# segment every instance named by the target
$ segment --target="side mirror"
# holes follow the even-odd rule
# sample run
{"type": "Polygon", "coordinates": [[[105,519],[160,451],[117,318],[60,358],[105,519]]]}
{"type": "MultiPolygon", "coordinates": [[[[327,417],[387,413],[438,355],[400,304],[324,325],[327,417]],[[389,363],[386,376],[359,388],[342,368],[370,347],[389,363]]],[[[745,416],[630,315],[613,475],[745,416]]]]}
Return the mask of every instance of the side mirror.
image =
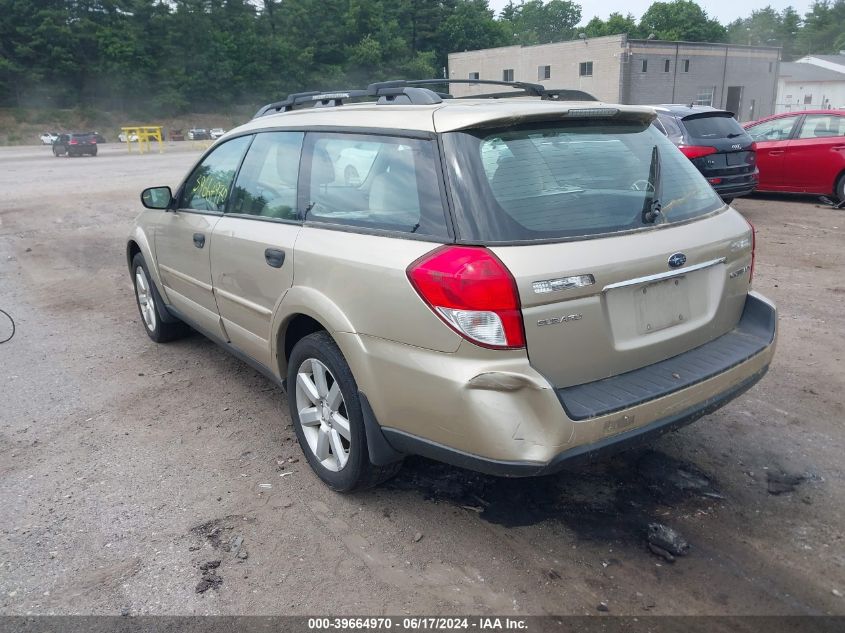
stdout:
{"type": "Polygon", "coordinates": [[[173,198],[170,187],[165,186],[155,187],[145,189],[141,194],[141,199],[142,203],[146,208],[164,210],[170,208],[173,198]]]}

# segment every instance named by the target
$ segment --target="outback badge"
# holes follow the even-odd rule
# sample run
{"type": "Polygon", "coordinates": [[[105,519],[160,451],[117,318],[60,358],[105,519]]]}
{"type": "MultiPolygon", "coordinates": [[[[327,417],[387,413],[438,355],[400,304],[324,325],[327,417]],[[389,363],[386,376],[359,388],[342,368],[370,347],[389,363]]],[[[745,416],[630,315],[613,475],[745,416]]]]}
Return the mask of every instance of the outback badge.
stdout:
{"type": "Polygon", "coordinates": [[[672,268],[678,268],[682,266],[686,263],[687,259],[686,255],[682,253],[678,252],[671,255],[668,260],[668,265],[672,268]]]}

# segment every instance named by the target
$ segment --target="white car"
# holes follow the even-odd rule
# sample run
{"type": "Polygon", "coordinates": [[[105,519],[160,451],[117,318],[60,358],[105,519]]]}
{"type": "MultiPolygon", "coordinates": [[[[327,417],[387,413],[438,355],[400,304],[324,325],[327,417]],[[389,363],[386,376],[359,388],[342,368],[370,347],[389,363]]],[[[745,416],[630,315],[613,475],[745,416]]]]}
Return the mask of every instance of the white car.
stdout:
{"type": "Polygon", "coordinates": [[[59,137],[58,133],[54,132],[44,132],[40,137],[41,143],[45,145],[52,145],[54,141],[59,137]]]}
{"type": "Polygon", "coordinates": [[[210,135],[211,139],[215,140],[221,137],[225,134],[225,130],[221,128],[212,128],[210,131],[210,135]]]}

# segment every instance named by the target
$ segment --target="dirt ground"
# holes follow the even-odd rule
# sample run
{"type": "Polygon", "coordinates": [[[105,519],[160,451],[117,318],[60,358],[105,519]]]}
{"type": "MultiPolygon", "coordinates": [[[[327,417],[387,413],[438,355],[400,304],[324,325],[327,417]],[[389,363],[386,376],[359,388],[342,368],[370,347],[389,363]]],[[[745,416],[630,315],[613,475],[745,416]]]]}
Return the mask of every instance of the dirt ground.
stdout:
{"type": "MultiPolygon", "coordinates": [[[[262,377],[199,335],[168,345],[155,345],[145,336],[134,301],[124,255],[125,236],[139,208],[138,193],[145,185],[176,184],[199,153],[184,143],[159,154],[129,155],[119,146],[103,146],[98,158],[56,159],[44,147],[0,148],[0,308],[13,315],[18,332],[0,348],[0,614],[594,614],[602,601],[610,614],[845,614],[845,409],[845,342],[845,212],[819,207],[809,198],[769,196],[738,200],[735,205],[759,229],[755,287],[779,304],[780,344],[771,372],[760,384],[722,410],[644,449],[592,466],[539,479],[504,480],[478,475],[420,459],[409,459],[399,477],[377,489],[347,497],[331,492],[311,473],[295,441],[284,395],[262,377]],[[691,545],[688,555],[672,564],[647,551],[646,531],[652,521],[676,528],[691,545]],[[201,563],[219,559],[219,586],[197,594],[201,563]],[[792,491],[780,483],[784,473],[800,479],[792,491]]],[[[0,340],[10,331],[0,314],[0,340]]]]}

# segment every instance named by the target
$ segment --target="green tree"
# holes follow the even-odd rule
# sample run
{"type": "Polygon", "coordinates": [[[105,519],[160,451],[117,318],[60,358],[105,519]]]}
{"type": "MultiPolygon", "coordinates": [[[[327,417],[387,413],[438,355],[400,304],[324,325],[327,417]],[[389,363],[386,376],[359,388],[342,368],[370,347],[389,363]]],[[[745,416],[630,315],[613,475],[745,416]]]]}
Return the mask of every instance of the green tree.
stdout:
{"type": "Polygon", "coordinates": [[[503,10],[500,15],[500,21],[508,30],[516,43],[527,45],[560,41],[571,39],[575,34],[575,27],[581,19],[581,6],[567,0],[550,0],[545,3],[541,0],[522,0],[518,6],[511,1],[503,10]]]}
{"type": "Polygon", "coordinates": [[[614,12],[609,15],[606,22],[597,16],[591,19],[584,28],[584,33],[589,37],[596,37],[621,34],[627,34],[634,38],[639,37],[639,30],[634,15],[630,13],[624,16],[618,12],[614,12]]]}
{"type": "Polygon", "coordinates": [[[640,31],[645,37],[653,33],[657,39],[664,40],[698,41],[705,42],[721,42],[726,40],[727,36],[725,28],[716,20],[709,18],[706,13],[697,3],[690,0],[673,0],[669,2],[654,2],[642,17],[640,23],[640,31]]]}

